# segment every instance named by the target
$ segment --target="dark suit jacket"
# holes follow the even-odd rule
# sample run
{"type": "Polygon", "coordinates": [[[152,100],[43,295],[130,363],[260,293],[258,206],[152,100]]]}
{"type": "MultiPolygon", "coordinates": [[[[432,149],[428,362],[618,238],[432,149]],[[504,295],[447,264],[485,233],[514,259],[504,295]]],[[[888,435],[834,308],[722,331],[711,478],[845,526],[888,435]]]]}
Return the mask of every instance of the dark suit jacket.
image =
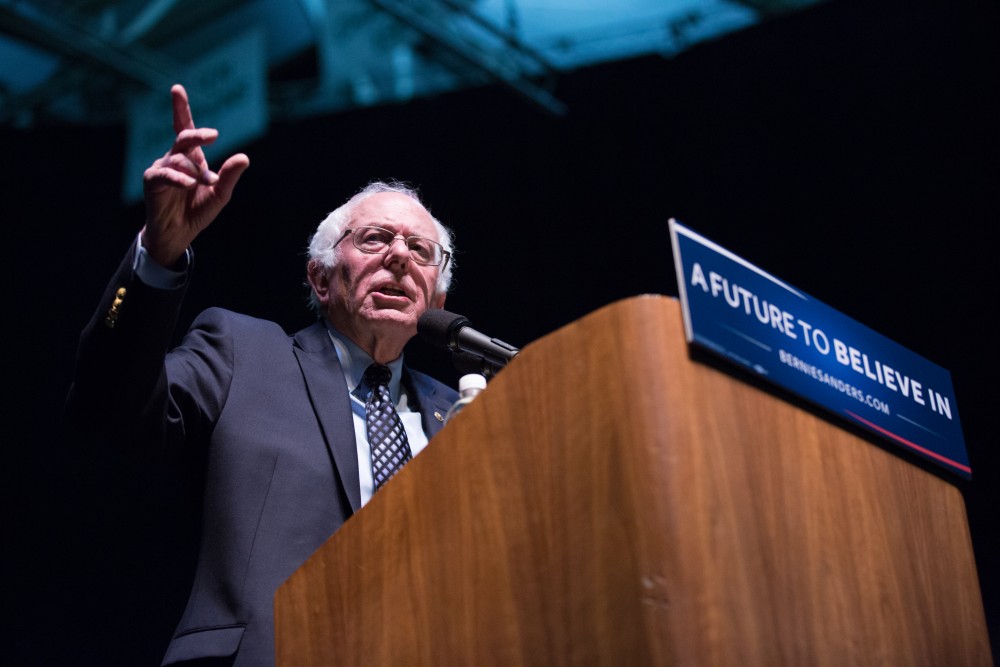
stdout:
{"type": "MultiPolygon", "coordinates": [[[[99,308],[81,336],[76,373],[68,405],[71,422],[136,446],[157,448],[197,460],[204,487],[201,539],[194,584],[184,613],[166,653],[164,665],[200,657],[236,655],[235,665],[268,665],[274,662],[273,597],[278,586],[360,506],[359,475],[351,404],[339,361],[323,324],[317,323],[289,337],[277,324],[219,309],[208,309],[197,318],[179,346],[167,353],[184,290],[158,290],[145,285],[132,272],[134,251],[127,256],[109,286],[99,308]]],[[[420,373],[405,370],[403,380],[421,413],[428,438],[442,428],[440,418],[457,398],[456,391],[420,373]]]]}

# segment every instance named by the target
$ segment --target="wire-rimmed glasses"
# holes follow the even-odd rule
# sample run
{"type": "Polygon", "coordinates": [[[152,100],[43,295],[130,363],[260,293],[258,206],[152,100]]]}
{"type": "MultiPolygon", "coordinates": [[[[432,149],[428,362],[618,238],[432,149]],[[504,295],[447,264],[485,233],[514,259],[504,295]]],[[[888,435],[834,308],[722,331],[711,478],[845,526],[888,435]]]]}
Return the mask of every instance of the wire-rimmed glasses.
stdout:
{"type": "Polygon", "coordinates": [[[353,244],[359,250],[368,254],[385,254],[396,239],[401,239],[406,246],[410,256],[415,262],[422,265],[435,266],[446,264],[451,256],[440,243],[425,237],[417,236],[404,237],[384,228],[373,226],[362,226],[352,229],[347,229],[334,245],[334,248],[349,235],[353,234],[353,244]]]}

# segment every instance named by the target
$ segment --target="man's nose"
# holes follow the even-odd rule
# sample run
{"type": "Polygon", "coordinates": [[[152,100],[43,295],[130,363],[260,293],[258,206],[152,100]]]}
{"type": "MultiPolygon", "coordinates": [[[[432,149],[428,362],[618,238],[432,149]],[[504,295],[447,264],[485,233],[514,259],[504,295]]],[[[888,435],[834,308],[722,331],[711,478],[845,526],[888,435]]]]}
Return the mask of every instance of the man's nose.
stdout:
{"type": "Polygon", "coordinates": [[[404,266],[410,258],[410,254],[408,245],[402,236],[397,235],[390,241],[386,250],[386,261],[390,263],[397,262],[404,266]]]}

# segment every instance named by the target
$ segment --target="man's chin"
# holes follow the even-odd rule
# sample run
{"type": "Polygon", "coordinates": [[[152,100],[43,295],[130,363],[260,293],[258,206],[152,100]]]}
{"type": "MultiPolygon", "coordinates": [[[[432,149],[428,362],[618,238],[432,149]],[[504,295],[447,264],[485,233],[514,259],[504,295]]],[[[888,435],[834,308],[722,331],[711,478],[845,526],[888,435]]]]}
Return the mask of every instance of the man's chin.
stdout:
{"type": "Polygon", "coordinates": [[[369,311],[367,319],[371,324],[379,326],[398,326],[403,328],[416,330],[416,325],[417,317],[413,309],[409,309],[403,310],[391,308],[376,308],[369,311]]]}

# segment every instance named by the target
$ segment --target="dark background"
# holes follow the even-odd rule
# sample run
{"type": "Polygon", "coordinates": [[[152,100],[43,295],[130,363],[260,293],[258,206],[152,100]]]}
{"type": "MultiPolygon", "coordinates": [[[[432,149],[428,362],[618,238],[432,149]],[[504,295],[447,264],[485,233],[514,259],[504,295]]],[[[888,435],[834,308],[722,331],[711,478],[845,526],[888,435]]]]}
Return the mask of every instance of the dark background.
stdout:
{"type": "MultiPolygon", "coordinates": [[[[291,332],[309,323],[303,284],[303,252],[308,236],[325,214],[371,178],[399,178],[420,186],[434,213],[457,232],[458,270],[448,309],[468,316],[476,328],[521,347],[611,301],[643,293],[677,294],[666,220],[672,216],[758,266],[951,371],[973,471],[971,482],[937,472],[960,489],[965,499],[993,646],[999,646],[1000,592],[996,522],[998,455],[994,440],[996,351],[994,226],[998,218],[997,9],[986,0],[833,0],[805,12],[692,49],[673,59],[647,57],[565,75],[554,92],[571,109],[567,118],[548,117],[501,88],[487,88],[273,127],[267,137],[245,148],[253,161],[227,211],[196,243],[196,277],[182,325],[204,306],[219,305],[279,321],[291,332]]],[[[186,502],[174,472],[114,458],[62,436],[58,419],[72,370],[76,340],[106,281],[143,220],[142,206],[120,204],[124,128],[45,127],[29,131],[0,129],[3,151],[0,192],[7,246],[6,388],[5,543],[7,616],[4,665],[157,665],[186,596],[194,547],[186,502]]],[[[451,382],[458,380],[442,354],[414,341],[407,359],[451,382]]],[[[164,123],[169,123],[169,93],[164,90],[164,123]]]]}

